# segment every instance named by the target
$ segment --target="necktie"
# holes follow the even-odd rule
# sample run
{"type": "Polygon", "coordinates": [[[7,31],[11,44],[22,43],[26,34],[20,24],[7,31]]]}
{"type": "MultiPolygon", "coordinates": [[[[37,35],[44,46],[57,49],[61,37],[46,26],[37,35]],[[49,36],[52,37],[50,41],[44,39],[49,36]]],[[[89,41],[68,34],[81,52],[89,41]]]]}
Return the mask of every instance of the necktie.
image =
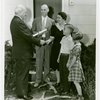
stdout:
{"type": "Polygon", "coordinates": [[[42,21],[42,30],[45,29],[45,17],[42,21]]]}
{"type": "MultiPolygon", "coordinates": [[[[42,22],[42,30],[46,29],[45,28],[45,17],[42,22]]],[[[46,37],[45,33],[41,36],[44,38],[46,37]]]]}

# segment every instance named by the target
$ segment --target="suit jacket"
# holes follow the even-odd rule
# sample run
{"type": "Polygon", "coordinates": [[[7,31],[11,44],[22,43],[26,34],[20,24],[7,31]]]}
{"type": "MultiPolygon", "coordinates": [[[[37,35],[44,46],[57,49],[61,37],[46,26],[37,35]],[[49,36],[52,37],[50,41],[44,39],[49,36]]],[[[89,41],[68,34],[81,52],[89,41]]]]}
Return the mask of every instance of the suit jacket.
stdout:
{"type": "Polygon", "coordinates": [[[32,36],[32,32],[31,31],[19,17],[15,16],[14,17],[11,22],[10,27],[12,37],[13,45],[12,50],[12,54],[14,58],[29,58],[33,56],[33,53],[32,44],[36,44],[36,45],[40,46],[40,40],[36,38],[33,38],[32,36]]]}
{"type": "MultiPolygon", "coordinates": [[[[34,19],[32,26],[32,29],[33,33],[38,32],[42,30],[42,17],[37,17],[39,18],[34,19]]],[[[50,37],[51,32],[50,32],[52,24],[54,23],[54,20],[48,17],[47,18],[46,27],[48,31],[46,33],[46,39],[49,39],[50,37]]],[[[38,37],[41,38],[41,36],[38,37]]]]}

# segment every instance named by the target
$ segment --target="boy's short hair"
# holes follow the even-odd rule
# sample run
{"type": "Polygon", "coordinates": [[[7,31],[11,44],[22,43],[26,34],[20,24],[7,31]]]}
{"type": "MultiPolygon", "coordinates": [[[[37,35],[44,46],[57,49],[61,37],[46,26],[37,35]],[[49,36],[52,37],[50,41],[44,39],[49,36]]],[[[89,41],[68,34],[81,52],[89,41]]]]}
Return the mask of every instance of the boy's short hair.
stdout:
{"type": "Polygon", "coordinates": [[[71,35],[74,31],[75,27],[73,25],[69,24],[65,24],[64,27],[66,27],[70,29],[71,31],[71,35]]]}
{"type": "Polygon", "coordinates": [[[71,35],[74,41],[75,40],[81,40],[83,38],[83,34],[79,32],[79,29],[70,24],[65,24],[64,27],[66,27],[70,29],[71,31],[71,35]]]}

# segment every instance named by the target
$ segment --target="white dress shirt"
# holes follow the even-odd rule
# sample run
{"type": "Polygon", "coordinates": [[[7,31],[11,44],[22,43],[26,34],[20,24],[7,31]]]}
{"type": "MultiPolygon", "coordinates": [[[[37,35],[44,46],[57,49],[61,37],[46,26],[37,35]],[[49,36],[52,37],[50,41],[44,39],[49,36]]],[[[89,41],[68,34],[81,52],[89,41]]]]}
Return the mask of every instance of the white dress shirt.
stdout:
{"type": "Polygon", "coordinates": [[[43,17],[42,15],[42,25],[46,26],[47,18],[49,16],[43,17]]]}
{"type": "Polygon", "coordinates": [[[72,39],[71,35],[67,36],[64,36],[61,41],[60,44],[61,42],[61,46],[60,53],[69,54],[70,54],[70,49],[71,51],[74,45],[74,43],[72,39]]]}
{"type": "MultiPolygon", "coordinates": [[[[45,17],[42,16],[42,30],[46,28],[47,18],[47,16],[45,17]]],[[[45,33],[41,36],[44,38],[46,37],[45,33]]]]}

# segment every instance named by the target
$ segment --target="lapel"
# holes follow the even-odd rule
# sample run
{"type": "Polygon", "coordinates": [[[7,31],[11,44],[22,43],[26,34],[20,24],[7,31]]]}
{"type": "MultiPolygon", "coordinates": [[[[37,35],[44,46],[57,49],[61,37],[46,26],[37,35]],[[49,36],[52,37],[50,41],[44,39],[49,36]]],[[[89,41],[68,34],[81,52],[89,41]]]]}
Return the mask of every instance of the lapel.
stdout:
{"type": "Polygon", "coordinates": [[[23,23],[25,27],[29,29],[27,25],[20,17],[16,16],[14,16],[15,20],[17,17],[19,19],[21,23],[23,23]]]}
{"type": "MultiPolygon", "coordinates": [[[[42,17],[40,17],[38,21],[39,26],[42,31],[42,17]]],[[[49,21],[50,23],[49,17],[47,17],[46,26],[47,27],[49,27],[49,23],[50,25],[49,21]]]]}

